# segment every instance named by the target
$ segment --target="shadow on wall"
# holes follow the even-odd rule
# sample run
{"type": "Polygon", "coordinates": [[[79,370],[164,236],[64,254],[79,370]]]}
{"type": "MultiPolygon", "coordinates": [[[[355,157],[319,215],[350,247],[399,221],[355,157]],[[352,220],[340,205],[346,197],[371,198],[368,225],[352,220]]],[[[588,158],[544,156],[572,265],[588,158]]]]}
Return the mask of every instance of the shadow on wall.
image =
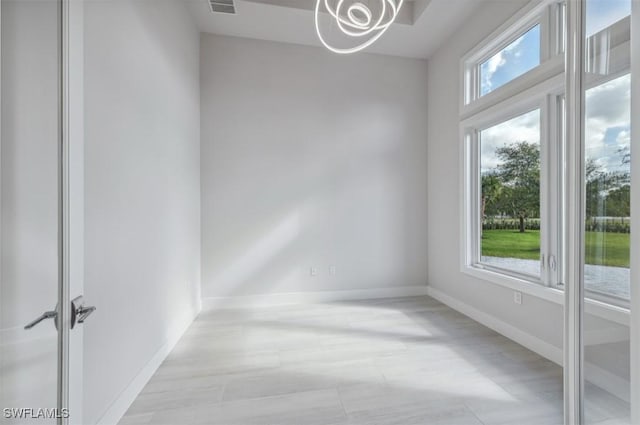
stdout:
{"type": "Polygon", "coordinates": [[[383,152],[363,165],[345,155],[344,159],[326,170],[315,170],[311,176],[300,170],[291,172],[291,176],[305,176],[312,184],[285,175],[275,176],[274,181],[266,184],[249,179],[240,187],[233,188],[233,196],[218,200],[224,213],[217,216],[221,220],[208,225],[210,234],[205,239],[203,253],[208,252],[203,279],[204,286],[211,285],[223,296],[330,290],[340,290],[345,281],[349,281],[347,289],[377,288],[392,285],[408,285],[413,282],[404,281],[407,250],[414,235],[410,228],[407,209],[412,197],[403,181],[407,176],[401,165],[396,163],[397,152],[383,152]],[[291,206],[288,212],[277,213],[284,205],[291,206]],[[318,276],[310,276],[311,267],[317,268],[318,276]],[[330,275],[329,266],[336,266],[336,275],[330,275]],[[316,187],[310,194],[303,188],[316,187]],[[211,237],[219,242],[209,242],[211,237]],[[205,247],[210,244],[211,252],[205,247]]]}
{"type": "MultiPolygon", "coordinates": [[[[172,0],[134,0],[121,3],[128,5],[138,18],[137,22],[138,28],[144,29],[145,39],[141,40],[146,46],[155,45],[156,49],[137,50],[135,55],[157,56],[161,58],[161,62],[167,64],[167,68],[171,70],[173,75],[173,83],[178,85],[172,87],[172,93],[190,93],[190,98],[199,98],[199,85],[189,85],[190,80],[181,76],[190,75],[193,71],[190,67],[194,63],[198,63],[199,59],[192,49],[184,49],[183,46],[198,40],[200,35],[195,22],[188,9],[186,1],[184,7],[175,7],[172,0]],[[174,22],[184,22],[184,31],[167,31],[166,12],[167,7],[171,8],[174,13],[183,15],[179,20],[177,16],[174,22]]],[[[190,112],[176,109],[173,111],[178,114],[190,112]]],[[[164,118],[171,120],[171,115],[164,118]]],[[[153,78],[152,72],[148,78],[153,78]]],[[[134,57],[132,63],[136,63],[134,57]]]]}

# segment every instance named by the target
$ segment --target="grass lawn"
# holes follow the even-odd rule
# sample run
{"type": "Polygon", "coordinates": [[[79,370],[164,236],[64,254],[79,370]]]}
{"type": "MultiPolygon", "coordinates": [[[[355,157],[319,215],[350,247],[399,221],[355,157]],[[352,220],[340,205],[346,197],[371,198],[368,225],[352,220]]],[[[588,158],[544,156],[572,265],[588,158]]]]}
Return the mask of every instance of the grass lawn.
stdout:
{"type": "MultiPolygon", "coordinates": [[[[540,256],[540,231],[530,230],[523,234],[513,230],[484,230],[482,241],[482,255],[486,256],[516,258],[537,260],[540,256]]],[[[630,235],[623,233],[586,232],[586,264],[626,267],[630,265],[629,257],[630,235]]]]}

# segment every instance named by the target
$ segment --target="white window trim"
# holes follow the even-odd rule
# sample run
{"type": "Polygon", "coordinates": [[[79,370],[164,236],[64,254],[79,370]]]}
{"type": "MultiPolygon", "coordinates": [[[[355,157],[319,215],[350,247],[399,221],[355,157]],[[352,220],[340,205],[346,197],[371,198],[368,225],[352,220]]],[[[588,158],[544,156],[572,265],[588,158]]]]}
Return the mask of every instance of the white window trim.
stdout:
{"type": "Polygon", "coordinates": [[[523,8],[462,58],[460,67],[461,71],[460,83],[461,87],[459,105],[461,116],[467,117],[479,110],[508,98],[513,92],[518,90],[514,83],[521,89],[532,82],[540,82],[564,70],[564,57],[559,48],[560,44],[558,30],[554,30],[557,26],[559,9],[551,6],[559,4],[558,0],[533,0],[523,8]],[[479,96],[479,67],[483,62],[509,45],[537,24],[540,25],[541,42],[540,49],[540,65],[500,87],[483,96],[479,96]],[[522,81],[525,76],[527,81],[522,81]]]}
{"type": "MultiPolygon", "coordinates": [[[[557,146],[557,140],[551,133],[549,124],[551,104],[563,90],[564,78],[561,74],[553,78],[521,92],[502,103],[491,107],[461,122],[460,127],[460,135],[463,142],[461,176],[461,204],[463,208],[460,246],[465,247],[461,251],[461,271],[500,284],[504,284],[504,279],[544,288],[557,283],[557,275],[549,276],[548,267],[541,268],[540,276],[522,275],[516,272],[483,264],[480,260],[480,243],[479,239],[481,222],[478,210],[479,206],[478,133],[484,129],[537,109],[540,109],[540,141],[541,155],[546,158],[555,158],[556,153],[552,146],[557,146]]],[[[548,232],[557,228],[557,219],[547,216],[546,212],[552,208],[547,208],[548,202],[554,202],[551,198],[549,188],[549,180],[555,176],[548,173],[557,171],[544,164],[541,170],[541,222],[544,223],[541,233],[541,265],[547,263],[547,258],[551,255],[558,259],[559,246],[550,246],[548,232]]]]}
{"type": "MultiPolygon", "coordinates": [[[[560,117],[557,102],[564,93],[564,56],[562,52],[562,28],[558,23],[562,18],[560,6],[551,13],[552,5],[559,4],[558,0],[533,0],[489,36],[474,49],[461,59],[460,98],[460,136],[463,146],[460,152],[462,168],[460,183],[461,204],[464,208],[461,217],[460,261],[462,272],[479,279],[528,294],[560,305],[564,305],[564,290],[560,289],[559,278],[562,274],[560,257],[562,245],[550,246],[550,241],[541,242],[541,250],[554,254],[557,269],[554,278],[547,277],[550,286],[545,286],[513,273],[509,274],[485,266],[479,267],[470,266],[473,255],[468,232],[476,231],[479,223],[473,224],[467,211],[472,199],[469,192],[472,187],[468,182],[473,165],[477,169],[477,163],[472,162],[469,151],[469,129],[479,124],[499,123],[509,119],[504,110],[523,104],[542,93],[546,96],[545,114],[541,109],[541,150],[543,133],[547,138],[547,163],[558,165],[540,171],[546,174],[549,182],[559,182],[563,188],[562,162],[565,148],[561,142],[561,128],[556,124],[560,117]],[[477,78],[478,61],[484,56],[490,57],[531,28],[537,22],[541,23],[541,64],[537,67],[483,96],[473,99],[468,103],[468,78],[477,78]]],[[[631,311],[625,306],[612,304],[608,301],[589,298],[585,303],[586,312],[623,325],[629,325],[631,311]]],[[[557,217],[547,218],[548,234],[560,234],[563,193],[555,193],[555,197],[546,192],[541,198],[541,202],[551,202],[544,212],[541,204],[541,214],[546,214],[550,211],[557,211],[557,217]]],[[[594,86],[606,80],[611,80],[630,72],[626,70],[603,78],[591,78],[587,86],[594,86]]],[[[513,113],[512,118],[522,114],[513,113]]],[[[548,254],[544,261],[548,261],[548,254]]]]}
{"type": "MultiPolygon", "coordinates": [[[[527,281],[512,277],[507,277],[501,273],[497,273],[490,270],[471,269],[464,272],[468,275],[491,284],[496,284],[500,286],[556,304],[560,305],[564,305],[564,290],[533,284],[527,281]]],[[[586,308],[586,313],[623,325],[629,326],[630,320],[630,310],[626,308],[589,298],[585,300],[586,308]]]]}

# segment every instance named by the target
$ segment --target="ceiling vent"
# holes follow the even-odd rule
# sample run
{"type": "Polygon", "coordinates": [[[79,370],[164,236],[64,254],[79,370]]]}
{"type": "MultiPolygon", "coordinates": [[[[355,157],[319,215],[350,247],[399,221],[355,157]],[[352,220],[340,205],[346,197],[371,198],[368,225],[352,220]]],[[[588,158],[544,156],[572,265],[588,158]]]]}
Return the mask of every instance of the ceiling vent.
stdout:
{"type": "Polygon", "coordinates": [[[234,0],[208,0],[210,6],[211,12],[215,13],[219,13],[234,14],[236,13],[234,2],[234,0]]]}

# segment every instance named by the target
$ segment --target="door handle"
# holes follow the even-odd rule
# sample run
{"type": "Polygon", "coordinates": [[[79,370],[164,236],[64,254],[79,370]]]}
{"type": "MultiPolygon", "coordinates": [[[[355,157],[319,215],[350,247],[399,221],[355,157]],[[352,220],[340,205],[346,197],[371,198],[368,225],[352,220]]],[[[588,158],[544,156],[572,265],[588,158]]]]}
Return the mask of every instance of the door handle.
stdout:
{"type": "MultiPolygon", "coordinates": [[[[72,330],[77,323],[84,323],[87,318],[96,310],[96,307],[92,306],[85,307],[83,297],[79,296],[71,301],[71,328],[72,330]]],[[[56,305],[56,310],[51,311],[47,311],[31,322],[24,327],[25,330],[29,330],[45,320],[53,318],[56,329],[58,328],[58,309],[56,305]]]]}
{"type": "Polygon", "coordinates": [[[53,318],[54,320],[54,324],[57,329],[57,311],[46,311],[40,316],[31,322],[27,324],[24,328],[25,330],[29,330],[37,325],[41,322],[48,319],[53,318]]]}
{"type": "Polygon", "coordinates": [[[86,307],[83,306],[78,310],[78,314],[77,319],[78,317],[77,323],[84,323],[85,320],[96,310],[95,306],[86,307]]]}
{"type": "Polygon", "coordinates": [[[84,307],[84,300],[82,296],[79,296],[71,301],[72,306],[71,313],[71,328],[73,329],[77,323],[84,323],[87,318],[95,311],[96,311],[96,307],[92,306],[84,307]]]}
{"type": "Polygon", "coordinates": [[[549,266],[553,272],[554,270],[555,272],[557,265],[556,259],[554,255],[550,255],[548,259],[549,263],[549,266]]]}

